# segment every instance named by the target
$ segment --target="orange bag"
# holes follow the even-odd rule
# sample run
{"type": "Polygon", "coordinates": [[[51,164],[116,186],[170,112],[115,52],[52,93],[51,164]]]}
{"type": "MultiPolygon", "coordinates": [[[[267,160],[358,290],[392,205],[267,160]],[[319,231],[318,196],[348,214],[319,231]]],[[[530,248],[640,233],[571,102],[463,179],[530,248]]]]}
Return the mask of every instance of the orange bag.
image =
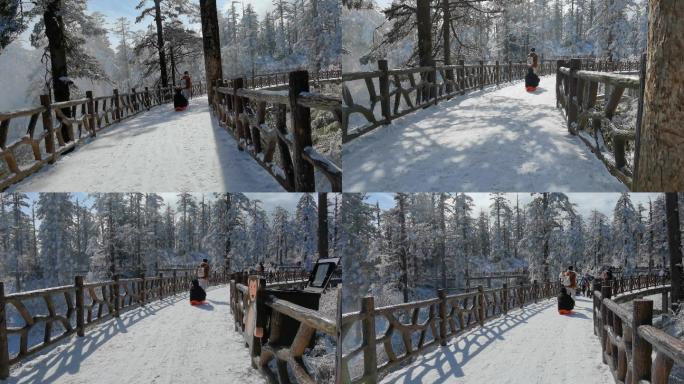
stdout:
{"type": "Polygon", "coordinates": [[[560,313],[558,314],[564,315],[568,315],[572,314],[572,310],[561,309],[557,311],[560,313]]]}

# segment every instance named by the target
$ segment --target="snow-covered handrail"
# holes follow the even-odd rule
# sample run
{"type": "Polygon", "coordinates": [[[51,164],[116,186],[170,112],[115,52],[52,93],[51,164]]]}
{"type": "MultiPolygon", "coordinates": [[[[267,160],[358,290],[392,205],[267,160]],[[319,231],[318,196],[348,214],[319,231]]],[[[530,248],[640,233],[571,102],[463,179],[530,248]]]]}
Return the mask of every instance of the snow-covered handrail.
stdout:
{"type": "Polygon", "coordinates": [[[313,146],[311,109],[330,111],[337,122],[341,121],[341,100],[337,97],[309,91],[310,81],[307,71],[289,72],[287,90],[265,89],[246,89],[244,79],[234,79],[228,82],[220,80],[215,88],[214,99],[210,101],[220,124],[235,137],[240,150],[245,150],[288,191],[311,192],[316,190],[316,169],[329,180],[332,192],[342,192],[342,169],[331,158],[311,150],[313,146]]]}
{"type": "MultiPolygon", "coordinates": [[[[633,65],[616,65],[605,66],[589,64],[589,70],[582,70],[585,65],[578,59],[557,62],[556,91],[557,107],[561,108],[566,115],[569,133],[578,136],[605,165],[611,173],[631,189],[636,169],[639,142],[638,137],[641,124],[643,105],[643,93],[646,59],[644,54],[638,76],[606,72],[602,71],[613,69],[633,68],[633,65]],[[617,109],[622,100],[625,89],[630,89],[637,94],[638,106],[636,111],[636,124],[624,123],[615,118],[617,109]],[[599,88],[604,90],[605,95],[599,96],[599,88]]],[[[627,105],[627,110],[634,108],[627,105]]]]}
{"type": "MultiPolygon", "coordinates": [[[[0,280],[0,380],[9,377],[9,367],[75,333],[79,336],[83,336],[89,327],[111,317],[117,317],[124,311],[188,290],[193,276],[187,272],[181,275],[174,274],[166,277],[161,273],[157,276],[126,279],[120,279],[116,275],[113,280],[85,283],[83,276],[76,276],[72,285],[8,294],[4,294],[4,283],[0,280]],[[9,310],[16,312],[22,318],[22,324],[7,324],[7,314],[9,310]],[[31,332],[42,324],[44,329],[44,337],[38,341],[30,338],[31,332]],[[18,338],[19,351],[11,355],[8,341],[9,336],[18,338]],[[42,302],[47,310],[47,314],[31,313],[36,300],[42,302]],[[61,326],[61,332],[55,332],[54,322],[61,326]]],[[[222,272],[213,272],[210,278],[210,284],[224,284],[228,282],[228,275],[222,272]]]]}
{"type": "Polygon", "coordinates": [[[342,314],[340,325],[341,330],[340,345],[345,345],[345,338],[353,334],[352,330],[359,324],[362,332],[362,341],[350,343],[358,346],[348,350],[343,350],[339,369],[343,382],[354,383],[378,382],[378,378],[394,367],[418,354],[427,352],[428,347],[439,345],[445,346],[447,341],[462,334],[466,331],[484,324],[488,320],[507,314],[510,310],[556,296],[559,287],[559,283],[534,281],[530,284],[504,285],[502,288],[486,289],[479,285],[476,292],[447,295],[446,289],[439,289],[437,298],[418,301],[376,308],[372,295],[362,298],[360,311],[342,314]],[[349,362],[363,354],[363,374],[353,378],[349,368],[349,362]],[[378,320],[383,324],[389,324],[382,335],[376,336],[376,324],[378,320]],[[383,345],[387,361],[379,360],[376,350],[379,344],[383,345]],[[398,341],[403,341],[403,351],[395,350],[398,341]]]}
{"type": "MultiPolygon", "coordinates": [[[[461,59],[457,65],[442,65],[395,69],[389,69],[386,60],[378,60],[378,71],[342,73],[343,87],[342,128],[343,144],[380,126],[390,124],[392,120],[458,95],[462,95],[469,91],[481,89],[487,86],[524,79],[527,72],[527,63],[502,62],[496,61],[490,63],[480,62],[476,64],[467,64],[461,59]],[[356,102],[349,88],[352,81],[365,81],[367,102],[363,103],[356,102]],[[361,114],[366,121],[358,126],[350,126],[349,119],[352,114],[361,114]],[[375,110],[379,104],[379,111],[375,110]]],[[[555,69],[553,62],[541,61],[536,73],[543,75],[553,73],[555,69]]]]}
{"type": "MultiPolygon", "coordinates": [[[[85,144],[101,130],[123,120],[137,115],[151,108],[172,101],[173,87],[150,89],[146,87],[142,91],[134,89],[127,93],[120,93],[115,89],[112,94],[95,97],[91,91],[86,91],[86,97],[62,102],[51,102],[49,95],[40,95],[41,106],[10,112],[0,112],[0,162],[5,162],[6,171],[0,170],[0,191],[4,190],[41,169],[47,164],[54,164],[61,155],[77,146],[85,144]],[[10,134],[10,124],[23,118],[28,120],[25,133],[20,136],[10,134]]],[[[198,95],[206,93],[206,85],[198,83],[193,86],[193,94],[198,95]]]]}
{"type": "Polygon", "coordinates": [[[648,382],[662,384],[668,383],[673,363],[684,366],[684,342],[651,325],[654,314],[653,300],[644,300],[643,297],[661,294],[661,312],[666,312],[668,307],[668,295],[671,289],[664,278],[653,275],[644,275],[615,280],[603,285],[598,281],[594,288],[593,308],[594,334],[600,338],[602,360],[610,369],[616,381],[625,383],[648,382]],[[631,310],[620,304],[632,302],[631,310]],[[655,351],[655,358],[651,357],[655,351]]]}

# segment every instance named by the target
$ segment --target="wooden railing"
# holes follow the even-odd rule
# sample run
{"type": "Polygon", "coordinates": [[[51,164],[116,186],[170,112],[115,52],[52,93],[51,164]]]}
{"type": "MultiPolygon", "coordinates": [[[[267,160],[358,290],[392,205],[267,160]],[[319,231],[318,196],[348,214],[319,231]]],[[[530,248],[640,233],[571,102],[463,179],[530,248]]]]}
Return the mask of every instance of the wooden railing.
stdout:
{"type": "MultiPolygon", "coordinates": [[[[73,285],[8,294],[4,295],[4,283],[0,281],[0,380],[9,377],[9,367],[14,364],[75,333],[79,336],[83,336],[89,327],[111,317],[117,317],[124,311],[183,292],[188,292],[193,275],[188,274],[165,276],[161,272],[158,276],[126,279],[115,278],[109,281],[88,283],[82,276],[76,276],[73,285]],[[6,320],[11,307],[21,317],[23,324],[19,326],[8,325],[6,320]],[[42,339],[34,344],[30,338],[31,331],[42,324],[44,330],[42,339]],[[19,351],[15,354],[10,354],[8,338],[19,337],[19,351]],[[47,313],[36,314],[31,312],[31,306],[37,302],[44,303],[47,313]],[[60,326],[61,331],[55,332],[55,323],[60,326]]],[[[213,272],[210,279],[210,284],[225,284],[228,280],[228,274],[213,272]]]]}
{"type": "MultiPolygon", "coordinates": [[[[244,78],[244,87],[249,89],[270,88],[285,86],[289,86],[289,71],[269,74],[259,75],[249,78],[244,78]]],[[[338,69],[334,70],[320,71],[316,73],[310,73],[309,81],[315,84],[321,82],[341,82],[342,71],[338,69]]]]}
{"type": "Polygon", "coordinates": [[[663,279],[655,276],[641,277],[622,280],[622,284],[615,283],[598,287],[601,289],[594,292],[594,306],[593,310],[594,332],[601,340],[602,362],[608,365],[616,383],[644,383],[663,384],[668,383],[673,364],[684,365],[684,341],[668,334],[662,330],[651,325],[655,314],[652,300],[645,300],[640,298],[661,294],[661,312],[667,311],[670,288],[663,279]],[[621,305],[631,301],[633,305],[631,310],[621,305]]]}
{"type": "Polygon", "coordinates": [[[362,340],[358,346],[349,350],[343,350],[339,369],[343,383],[376,383],[379,377],[391,369],[413,357],[426,352],[427,348],[438,344],[444,346],[451,338],[456,337],[473,328],[484,325],[485,321],[506,314],[510,310],[553,297],[558,293],[558,283],[534,281],[530,284],[522,284],[493,289],[484,289],[481,285],[476,292],[448,295],[444,289],[438,290],[438,298],[376,308],[372,296],[364,297],[361,302],[361,311],[346,313],[341,316],[341,328],[340,349],[347,336],[351,334],[354,326],[360,326],[362,340]],[[349,362],[363,354],[363,374],[352,377],[349,362]],[[386,332],[376,337],[376,324],[378,320],[388,324],[386,332]],[[380,343],[383,347],[388,361],[379,360],[376,350],[380,343]],[[395,350],[395,334],[399,334],[403,350],[399,351],[395,350]]]}
{"type": "Polygon", "coordinates": [[[631,63],[613,63],[602,65],[598,63],[590,67],[591,70],[583,70],[581,60],[557,61],[556,89],[557,107],[561,107],[567,118],[568,132],[578,136],[605,165],[612,174],[631,188],[635,173],[635,165],[638,159],[638,138],[643,108],[643,91],[645,72],[645,55],[639,69],[639,75],[630,75],[601,72],[607,70],[621,70],[633,67],[631,63]],[[630,90],[638,96],[638,105],[636,126],[623,126],[614,119],[616,110],[626,90],[630,90]],[[604,91],[601,96],[598,91],[604,91]]]}
{"type": "MultiPolygon", "coordinates": [[[[527,64],[514,62],[487,64],[481,61],[477,64],[466,64],[461,60],[458,65],[410,68],[388,70],[387,60],[378,60],[378,71],[342,73],[343,87],[342,128],[343,144],[382,125],[388,125],[395,119],[448,98],[464,94],[469,91],[516,80],[524,79],[527,73],[527,64]],[[362,105],[355,102],[347,83],[363,79],[367,91],[368,103],[362,105]],[[365,123],[357,127],[350,127],[350,117],[353,113],[364,116],[365,123]]],[[[537,74],[542,75],[554,73],[554,63],[542,61],[537,70],[537,74]]]]}
{"type": "MultiPolygon", "coordinates": [[[[121,94],[115,89],[112,95],[96,97],[88,90],[85,98],[61,102],[50,102],[50,95],[41,95],[41,106],[12,112],[0,112],[0,156],[6,170],[0,177],[0,190],[4,190],[34,173],[47,164],[53,164],[64,153],[79,145],[86,143],[87,138],[94,137],[101,130],[115,123],[172,100],[173,92],[172,87],[152,89],[146,87],[142,92],[132,88],[130,93],[121,94]],[[26,134],[12,142],[8,142],[12,120],[28,119],[26,134]]],[[[193,86],[193,94],[198,95],[206,92],[206,86],[200,83],[193,86]]]]}
{"type": "Polygon", "coordinates": [[[341,117],[341,102],[338,97],[309,92],[309,80],[307,71],[289,72],[288,87],[287,91],[267,90],[251,90],[245,88],[243,79],[232,79],[228,87],[222,80],[215,90],[215,99],[211,101],[220,124],[235,137],[239,148],[246,151],[288,191],[311,192],[316,191],[315,169],[327,178],[333,192],[342,192],[342,169],[329,158],[316,151],[313,145],[311,125],[311,109],[328,110],[340,121],[341,117]]]}
{"type": "Polygon", "coordinates": [[[273,283],[267,284],[265,280],[256,275],[247,276],[243,273],[232,275],[230,283],[230,295],[231,308],[235,321],[235,331],[243,333],[245,341],[249,347],[252,367],[260,369],[275,381],[282,383],[289,383],[289,370],[299,383],[315,384],[314,374],[308,371],[302,359],[306,348],[308,348],[318,333],[328,335],[334,340],[337,336],[336,320],[327,318],[316,311],[276,297],[267,293],[266,288],[302,288],[307,280],[273,283]],[[269,342],[262,345],[259,338],[255,334],[256,329],[264,325],[257,323],[256,312],[259,307],[268,307],[273,313],[269,325],[269,342]],[[284,317],[296,320],[299,324],[297,331],[291,344],[284,344],[278,341],[286,331],[282,327],[284,317]],[[277,374],[271,371],[269,367],[270,362],[276,360],[277,374]],[[250,296],[250,288],[254,291],[250,296]]]}

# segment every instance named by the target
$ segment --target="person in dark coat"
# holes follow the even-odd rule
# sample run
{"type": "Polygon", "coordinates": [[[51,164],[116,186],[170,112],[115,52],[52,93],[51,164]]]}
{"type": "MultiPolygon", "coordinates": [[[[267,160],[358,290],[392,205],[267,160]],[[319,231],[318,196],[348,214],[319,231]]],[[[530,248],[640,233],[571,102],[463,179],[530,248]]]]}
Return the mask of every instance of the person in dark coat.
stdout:
{"type": "Polygon", "coordinates": [[[571,314],[574,308],[575,302],[573,298],[569,295],[565,287],[561,287],[560,295],[557,297],[558,305],[558,310],[559,314],[565,315],[567,314],[571,314]]]}
{"type": "Polygon", "coordinates": [[[532,68],[528,68],[528,72],[525,78],[525,85],[526,89],[530,92],[536,90],[540,82],[540,78],[535,74],[532,68]]]}
{"type": "Polygon", "coordinates": [[[181,88],[177,88],[175,89],[174,102],[174,108],[178,111],[180,111],[186,109],[188,105],[188,100],[181,92],[181,88]]]}
{"type": "Polygon", "coordinates": [[[206,299],[206,293],[204,289],[199,285],[199,281],[196,279],[192,279],[192,286],[190,290],[190,299],[191,305],[199,305],[204,303],[206,299]]]}

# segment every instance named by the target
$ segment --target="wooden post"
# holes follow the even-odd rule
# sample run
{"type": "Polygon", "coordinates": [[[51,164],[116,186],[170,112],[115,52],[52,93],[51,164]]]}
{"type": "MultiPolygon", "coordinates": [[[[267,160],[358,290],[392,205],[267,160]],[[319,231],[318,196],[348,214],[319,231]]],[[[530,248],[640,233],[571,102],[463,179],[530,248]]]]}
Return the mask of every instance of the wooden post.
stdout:
{"type": "Polygon", "coordinates": [[[289,93],[291,124],[293,140],[292,157],[295,174],[295,190],[298,192],[315,192],[314,166],[308,162],[303,157],[304,149],[312,146],[311,121],[310,112],[309,108],[298,105],[297,100],[301,92],[309,92],[308,75],[308,71],[296,71],[289,73],[289,93]]]}
{"type": "Polygon", "coordinates": [[[390,98],[389,87],[388,62],[384,59],[378,61],[378,68],[381,73],[379,77],[379,84],[381,100],[380,99],[382,116],[385,118],[383,124],[390,124],[391,120],[390,98]]]}
{"type": "Polygon", "coordinates": [[[145,103],[145,107],[149,112],[151,105],[151,101],[149,89],[148,87],[145,87],[145,97],[144,101],[145,103]]]}
{"type": "Polygon", "coordinates": [[[557,60],[556,63],[556,85],[555,89],[556,93],[556,107],[559,108],[560,106],[560,85],[562,81],[562,76],[560,70],[560,69],[563,65],[563,61],[561,60],[557,60]]]}
{"type": "Polygon", "coordinates": [[[6,302],[4,290],[4,282],[0,281],[0,379],[5,379],[9,377],[9,359],[8,342],[7,333],[6,302]]]}
{"type": "Polygon", "coordinates": [[[362,304],[361,313],[363,314],[362,321],[362,340],[364,360],[364,377],[367,382],[377,382],[377,366],[376,343],[375,317],[374,314],[374,298],[371,296],[362,297],[362,304]]]}
{"type": "Polygon", "coordinates": [[[662,307],[661,309],[663,313],[667,313],[669,309],[668,291],[666,290],[661,293],[661,303],[662,307]]]}
{"type": "Polygon", "coordinates": [[[503,313],[507,315],[509,303],[509,294],[508,285],[507,283],[503,283],[502,300],[502,305],[503,313]]]}
{"type": "Polygon", "coordinates": [[[144,272],[141,276],[141,288],[140,292],[141,302],[141,306],[145,306],[146,300],[147,300],[146,295],[146,281],[144,272]]]}
{"type": "Polygon", "coordinates": [[[52,112],[50,95],[41,95],[40,97],[41,105],[46,108],[42,115],[43,128],[46,134],[45,139],[45,147],[46,151],[50,156],[49,164],[53,164],[56,160],[56,154],[54,138],[54,130],[52,116],[52,112]]]}
{"type": "Polygon", "coordinates": [[[115,317],[119,317],[120,302],[119,297],[119,290],[120,292],[119,283],[119,276],[118,274],[113,277],[114,282],[111,289],[113,290],[114,306],[114,312],[113,316],[115,317]]]}
{"type": "Polygon", "coordinates": [[[636,190],[636,184],[635,182],[638,178],[640,148],[641,125],[642,126],[644,103],[644,99],[646,76],[647,54],[643,53],[641,57],[639,76],[640,80],[640,86],[638,106],[636,127],[635,132],[634,156],[633,165],[633,184],[630,189],[636,190]]]}
{"type": "Polygon", "coordinates": [[[96,124],[97,120],[95,116],[95,111],[94,100],[92,91],[86,91],[86,96],[88,100],[87,104],[88,122],[91,137],[96,137],[96,124]]]}
{"type": "Polygon", "coordinates": [[[533,280],[532,294],[534,303],[537,303],[538,301],[538,293],[539,289],[538,282],[537,280],[533,280]]]}
{"type": "Polygon", "coordinates": [[[651,359],[652,347],[650,343],[639,336],[638,329],[640,325],[652,325],[653,301],[649,300],[637,299],[633,301],[632,332],[632,363],[631,365],[632,369],[631,382],[637,383],[643,380],[648,381],[651,377],[651,359]]]}
{"type": "Polygon", "coordinates": [[[159,273],[158,278],[159,276],[159,282],[158,286],[159,292],[159,299],[160,301],[163,297],[163,273],[159,273]]]}
{"type": "Polygon", "coordinates": [[[522,281],[519,282],[518,295],[519,305],[521,309],[524,307],[524,286],[522,281]]]}
{"type": "Polygon", "coordinates": [[[495,63],[496,65],[496,81],[497,87],[499,86],[500,82],[500,67],[498,59],[495,63]]]}
{"type": "Polygon", "coordinates": [[[466,87],[465,78],[465,65],[464,60],[458,60],[458,67],[459,65],[458,74],[458,81],[460,93],[462,95],[466,94],[465,93],[465,85],[466,87]]]}
{"type": "Polygon", "coordinates": [[[602,361],[607,364],[607,360],[603,351],[605,350],[606,344],[607,332],[604,326],[609,320],[608,315],[609,310],[603,304],[603,299],[609,299],[611,296],[612,289],[610,284],[601,287],[601,301],[600,306],[601,318],[599,324],[599,331],[602,349],[602,361]]]}
{"type": "Polygon", "coordinates": [[[438,306],[439,316],[439,342],[441,346],[446,346],[447,342],[446,332],[447,328],[446,309],[446,289],[438,289],[439,307],[438,306]]]}
{"type": "Polygon", "coordinates": [[[177,273],[175,269],[174,268],[173,272],[172,288],[174,296],[178,291],[177,276],[177,273]]]}
{"type": "Polygon", "coordinates": [[[234,113],[234,117],[233,121],[235,125],[236,142],[239,150],[242,151],[241,141],[244,137],[244,130],[243,125],[241,121],[240,116],[244,111],[244,107],[242,104],[242,98],[237,95],[237,91],[243,87],[244,82],[243,78],[237,78],[232,80],[233,89],[232,106],[232,110],[234,113]]]}
{"type": "Polygon", "coordinates": [[[480,68],[479,66],[480,70],[479,80],[480,84],[479,83],[480,90],[482,90],[484,86],[485,77],[484,74],[484,63],[481,59],[479,62],[480,68]]]}
{"type": "Polygon", "coordinates": [[[508,61],[508,82],[512,82],[512,61],[508,61]]]}
{"type": "Polygon", "coordinates": [[[485,318],[485,305],[484,290],[482,285],[478,285],[477,289],[478,293],[477,295],[478,305],[478,319],[480,326],[483,326],[485,318]]]}
{"type": "Polygon", "coordinates": [[[568,84],[569,91],[567,101],[567,116],[568,130],[571,134],[575,134],[577,132],[573,126],[577,121],[578,113],[578,107],[575,103],[576,101],[574,100],[577,95],[577,78],[576,71],[581,69],[581,60],[577,59],[571,59],[570,64],[570,76],[568,84]]]}
{"type": "Polygon", "coordinates": [[[128,97],[129,105],[133,110],[133,112],[134,114],[138,112],[139,108],[138,107],[136,91],[136,88],[132,88],[131,93],[128,97]],[[131,95],[133,100],[131,103],[131,95]]]}
{"type": "Polygon", "coordinates": [[[117,122],[121,120],[120,102],[118,89],[114,89],[113,91],[114,99],[115,115],[115,119],[117,122]]]}
{"type": "Polygon", "coordinates": [[[85,323],[84,322],[84,290],[83,286],[84,282],[83,276],[75,276],[75,295],[76,317],[76,326],[77,334],[80,338],[84,336],[85,323]]]}

